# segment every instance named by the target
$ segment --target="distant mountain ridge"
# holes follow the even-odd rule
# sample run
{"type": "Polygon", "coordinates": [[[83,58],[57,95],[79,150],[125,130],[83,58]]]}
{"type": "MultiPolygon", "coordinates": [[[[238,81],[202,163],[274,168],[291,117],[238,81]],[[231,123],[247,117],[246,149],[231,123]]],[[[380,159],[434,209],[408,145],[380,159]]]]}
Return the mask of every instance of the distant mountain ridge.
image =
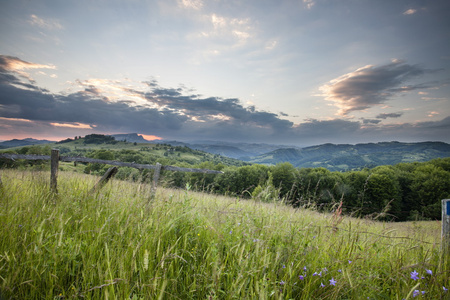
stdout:
{"type": "Polygon", "coordinates": [[[145,139],[144,138],[142,135],[138,135],[137,133],[131,133],[127,134],[119,134],[109,135],[115,138],[115,140],[120,141],[125,141],[133,143],[135,142],[138,143],[152,143],[155,141],[149,141],[145,139]]]}
{"type": "Polygon", "coordinates": [[[450,144],[439,142],[426,142],[412,143],[390,142],[381,142],[379,143],[371,143],[351,145],[349,144],[326,144],[302,148],[290,148],[280,149],[250,158],[247,162],[262,164],[275,164],[284,162],[288,162],[297,167],[323,167],[333,171],[343,171],[368,167],[373,167],[381,165],[392,165],[403,162],[420,162],[438,158],[450,157],[450,144]]]}
{"type": "MultiPolygon", "coordinates": [[[[307,168],[323,167],[333,171],[344,171],[384,165],[392,165],[404,162],[423,162],[438,158],[450,157],[450,144],[442,142],[419,142],[415,143],[393,142],[388,142],[352,144],[334,144],[330,143],[302,148],[293,146],[250,143],[236,143],[213,141],[203,141],[185,142],[158,140],[149,141],[136,133],[110,135],[118,141],[125,141],[133,143],[167,144],[173,146],[185,146],[189,148],[240,160],[251,163],[273,165],[280,163],[287,162],[298,168],[307,168]]],[[[0,149],[52,143],[53,141],[29,138],[21,140],[16,139],[0,142],[0,149]]]]}
{"type": "Polygon", "coordinates": [[[4,149],[8,148],[25,146],[36,145],[41,144],[54,143],[54,141],[44,140],[39,140],[31,138],[26,138],[24,139],[14,139],[6,141],[0,142],[0,149],[4,149]]]}

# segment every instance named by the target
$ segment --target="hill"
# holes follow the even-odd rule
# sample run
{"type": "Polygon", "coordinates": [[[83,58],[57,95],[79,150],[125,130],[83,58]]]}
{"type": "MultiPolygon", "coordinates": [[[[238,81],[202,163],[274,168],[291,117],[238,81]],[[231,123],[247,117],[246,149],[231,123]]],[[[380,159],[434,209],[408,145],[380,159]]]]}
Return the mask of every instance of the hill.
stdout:
{"type": "Polygon", "coordinates": [[[189,142],[171,141],[162,140],[154,142],[159,143],[169,144],[175,146],[186,146],[190,148],[215,154],[223,155],[224,156],[241,160],[249,160],[251,157],[263,154],[278,149],[282,149],[291,147],[293,146],[279,145],[260,143],[237,143],[233,142],[211,141],[191,141],[189,142]]]}
{"type": "MultiPolygon", "coordinates": [[[[156,144],[147,142],[143,143],[132,142],[118,141],[112,136],[97,134],[91,134],[84,137],[78,137],[74,139],[69,138],[55,143],[48,143],[44,145],[22,146],[11,147],[6,151],[19,154],[44,154],[49,155],[51,149],[59,149],[61,155],[70,156],[80,156],[100,159],[115,160],[145,164],[154,164],[158,162],[164,165],[171,165],[187,167],[205,163],[210,163],[210,167],[220,164],[223,166],[240,166],[250,164],[243,161],[223,156],[189,148],[185,146],[174,146],[167,144],[156,144]]],[[[133,138],[133,135],[123,135],[124,140],[127,138],[133,138]]],[[[138,139],[143,137],[136,135],[138,139]]],[[[97,171],[102,172],[103,168],[97,171]]]]}
{"type": "Polygon", "coordinates": [[[14,139],[6,141],[0,142],[0,149],[3,149],[15,147],[21,147],[26,146],[43,144],[54,143],[54,141],[44,140],[39,140],[31,138],[26,138],[24,139],[14,139]]]}
{"type": "Polygon", "coordinates": [[[414,299],[448,299],[450,284],[450,266],[448,257],[440,251],[440,227],[438,222],[379,223],[373,220],[348,218],[337,214],[320,214],[312,210],[290,208],[280,203],[262,203],[193,192],[185,189],[158,189],[153,197],[149,185],[114,180],[93,196],[88,192],[99,178],[66,172],[60,172],[61,184],[57,195],[48,192],[49,173],[6,170],[2,172],[2,200],[6,203],[0,211],[1,299],[300,299],[414,299]]]}
{"type": "Polygon", "coordinates": [[[331,171],[341,171],[386,165],[392,165],[404,162],[422,162],[437,158],[450,157],[450,144],[438,142],[403,143],[399,142],[382,142],[378,143],[372,143],[351,145],[349,144],[326,144],[302,148],[286,148],[277,150],[250,158],[246,161],[253,163],[273,165],[284,162],[288,162],[297,167],[324,167],[331,171]]]}

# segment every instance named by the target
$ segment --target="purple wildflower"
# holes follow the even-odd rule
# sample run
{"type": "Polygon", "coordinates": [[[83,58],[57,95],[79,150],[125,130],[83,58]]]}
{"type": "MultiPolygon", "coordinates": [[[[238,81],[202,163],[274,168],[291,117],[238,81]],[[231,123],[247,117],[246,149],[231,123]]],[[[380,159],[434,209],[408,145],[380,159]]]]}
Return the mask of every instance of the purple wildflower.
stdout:
{"type": "Polygon", "coordinates": [[[316,272],[314,272],[312,276],[318,276],[318,273],[316,272]]]}
{"type": "Polygon", "coordinates": [[[448,291],[448,289],[444,286],[443,285],[443,290],[446,291],[448,291]]]}
{"type": "Polygon", "coordinates": [[[300,280],[304,280],[305,276],[301,275],[299,277],[300,280]]]}
{"type": "Polygon", "coordinates": [[[325,287],[325,286],[322,282],[320,286],[321,287],[325,287]]]}
{"type": "Polygon", "coordinates": [[[286,267],[283,263],[282,268],[286,268],[286,267]]]}
{"type": "Polygon", "coordinates": [[[307,267],[305,265],[303,269],[306,273],[307,270],[307,267]]]}
{"type": "Polygon", "coordinates": [[[348,260],[348,263],[351,264],[353,262],[350,260],[348,260]]]}
{"type": "Polygon", "coordinates": [[[413,295],[413,297],[415,297],[419,295],[420,293],[420,291],[418,290],[414,290],[413,295]]]}
{"type": "Polygon", "coordinates": [[[337,282],[336,279],[335,281],[333,277],[330,281],[329,279],[330,285],[331,285],[335,286],[337,282]]]}
{"type": "Polygon", "coordinates": [[[411,277],[411,279],[416,280],[420,279],[419,278],[418,275],[418,271],[417,273],[415,269],[414,271],[410,273],[411,277]]]}
{"type": "Polygon", "coordinates": [[[284,280],[280,281],[280,285],[284,285],[286,283],[283,281],[284,280]]]}
{"type": "Polygon", "coordinates": [[[338,272],[341,273],[343,271],[340,269],[338,269],[338,272]]]}
{"type": "Polygon", "coordinates": [[[432,270],[428,270],[427,268],[426,272],[427,274],[432,275],[433,275],[433,274],[432,270]]]}

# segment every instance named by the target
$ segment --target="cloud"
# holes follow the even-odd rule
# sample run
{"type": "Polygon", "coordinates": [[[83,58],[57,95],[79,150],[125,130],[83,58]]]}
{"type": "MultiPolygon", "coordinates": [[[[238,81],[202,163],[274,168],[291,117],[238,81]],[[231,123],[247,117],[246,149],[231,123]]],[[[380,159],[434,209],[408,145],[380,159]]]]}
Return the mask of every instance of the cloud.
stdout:
{"type": "Polygon", "coordinates": [[[201,9],[203,6],[203,1],[201,0],[180,0],[182,1],[178,1],[180,7],[185,8],[197,10],[201,9]]]}
{"type": "Polygon", "coordinates": [[[214,138],[219,132],[230,139],[240,136],[249,135],[255,130],[260,132],[260,137],[278,133],[279,131],[288,130],[292,127],[293,123],[287,120],[280,119],[277,114],[258,110],[253,107],[245,108],[238,99],[225,99],[218,97],[205,97],[189,94],[190,90],[184,87],[174,88],[165,88],[158,85],[156,81],[141,84],[140,89],[127,87],[121,82],[101,79],[77,80],[76,84],[80,90],[64,94],[57,94],[42,90],[36,85],[29,83],[27,87],[16,84],[18,80],[11,68],[3,68],[0,77],[0,117],[10,119],[23,119],[35,122],[47,122],[54,127],[67,128],[81,128],[85,129],[94,128],[100,131],[120,131],[127,132],[134,131],[168,137],[179,138],[190,136],[199,138],[203,137],[214,138]],[[141,102],[132,101],[133,97],[141,98],[141,102]]]}
{"type": "Polygon", "coordinates": [[[368,119],[362,118],[363,122],[363,124],[378,124],[382,121],[380,120],[372,119],[368,119]]]}
{"type": "Polygon", "coordinates": [[[316,3],[312,0],[303,0],[303,2],[306,6],[307,9],[311,9],[315,4],[316,3]]]}
{"type": "MultiPolygon", "coordinates": [[[[34,79],[32,78],[30,74],[24,71],[28,69],[56,69],[56,67],[52,65],[47,65],[31,63],[22,60],[16,57],[3,55],[0,55],[0,75],[1,73],[4,77],[12,76],[9,74],[16,74],[32,83],[35,83],[34,79]]],[[[17,80],[16,84],[24,84],[19,80],[17,80]]]]}
{"type": "Polygon", "coordinates": [[[74,123],[50,123],[50,125],[58,127],[76,128],[79,129],[92,129],[96,127],[88,124],[83,124],[76,122],[74,123]]]}
{"type": "Polygon", "coordinates": [[[60,30],[64,29],[64,28],[57,19],[44,19],[32,14],[30,17],[29,22],[31,25],[40,27],[40,28],[48,30],[60,30]]]}
{"type": "Polygon", "coordinates": [[[377,119],[381,119],[394,118],[398,118],[402,116],[404,114],[401,112],[397,113],[382,113],[376,116],[377,119]]]}
{"type": "Polygon", "coordinates": [[[417,9],[413,9],[411,8],[409,9],[404,12],[403,11],[403,15],[411,15],[417,13],[418,10],[417,9]]]}
{"type": "MultiPolygon", "coordinates": [[[[431,139],[449,142],[450,117],[437,121],[418,123],[390,124],[382,125],[380,119],[400,117],[401,113],[380,114],[374,119],[363,119],[356,121],[341,119],[326,120],[310,119],[297,124],[282,118],[285,114],[278,114],[260,110],[253,106],[245,107],[238,98],[206,97],[194,94],[192,90],[182,85],[176,88],[161,87],[157,80],[139,83],[127,81],[98,79],[79,80],[75,82],[73,91],[64,93],[52,93],[32,83],[18,84],[20,75],[1,57],[0,64],[0,136],[15,134],[22,137],[59,135],[72,136],[93,133],[123,133],[138,132],[143,134],[178,140],[212,140],[277,143],[300,145],[308,145],[324,143],[351,143],[392,140],[427,140],[431,139]]],[[[19,59],[13,58],[25,65],[30,64],[19,59]]]]}
{"type": "Polygon", "coordinates": [[[423,84],[425,83],[405,85],[405,82],[422,76],[425,74],[439,71],[423,69],[417,65],[411,65],[395,59],[394,61],[386,65],[376,67],[372,65],[368,65],[334,79],[319,88],[326,100],[333,102],[335,106],[339,108],[338,114],[343,116],[352,111],[361,111],[381,104],[387,101],[395,95],[399,93],[419,89],[431,88],[438,84],[434,83],[423,84]]]}

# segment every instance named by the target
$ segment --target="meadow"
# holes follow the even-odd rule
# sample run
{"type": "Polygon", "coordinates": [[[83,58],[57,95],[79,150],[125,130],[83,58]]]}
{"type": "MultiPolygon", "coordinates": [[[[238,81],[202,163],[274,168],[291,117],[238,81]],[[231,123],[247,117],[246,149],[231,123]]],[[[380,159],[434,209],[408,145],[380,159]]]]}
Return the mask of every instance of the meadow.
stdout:
{"type": "Polygon", "coordinates": [[[0,298],[11,299],[450,299],[450,258],[441,252],[440,221],[425,221],[392,223],[341,216],[339,208],[324,214],[311,209],[294,208],[279,201],[268,203],[191,191],[188,184],[185,189],[159,189],[153,195],[148,184],[114,180],[94,195],[89,193],[98,177],[69,172],[60,172],[58,180],[58,194],[51,194],[49,186],[49,172],[3,169],[0,173],[2,184],[0,191],[0,298]]]}

